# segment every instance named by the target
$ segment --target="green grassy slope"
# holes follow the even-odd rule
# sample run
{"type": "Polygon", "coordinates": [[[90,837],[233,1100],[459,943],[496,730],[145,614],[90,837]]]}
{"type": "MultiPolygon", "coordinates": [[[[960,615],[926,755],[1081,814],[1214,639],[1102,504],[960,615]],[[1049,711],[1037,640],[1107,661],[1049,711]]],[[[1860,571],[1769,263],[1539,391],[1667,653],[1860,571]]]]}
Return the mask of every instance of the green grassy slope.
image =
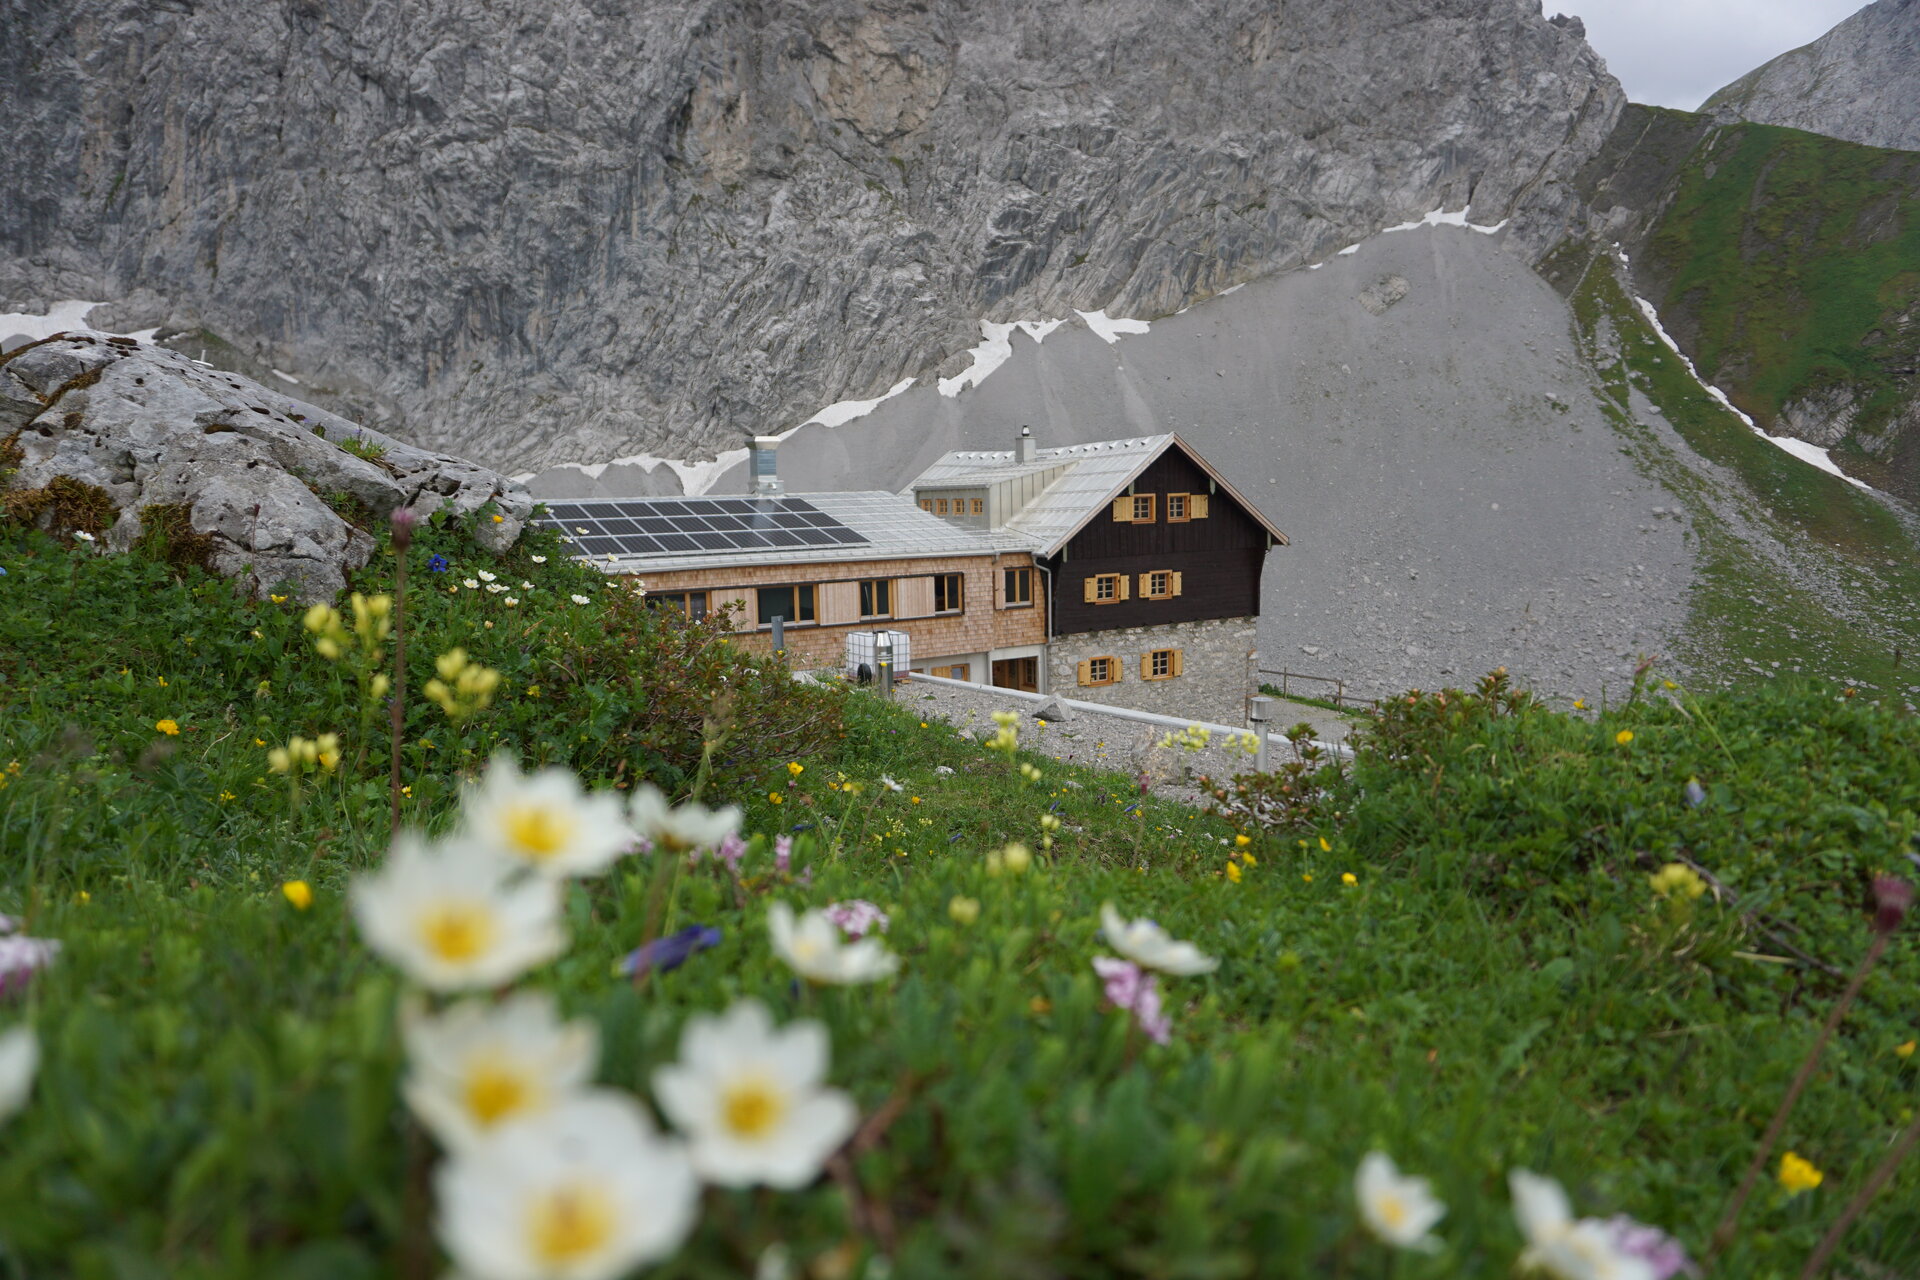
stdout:
{"type": "Polygon", "coordinates": [[[1920,154],[1877,149],[1790,129],[1750,124],[1712,126],[1700,115],[1631,106],[1604,154],[1589,170],[1590,186],[1604,177],[1606,193],[1644,212],[1632,235],[1635,280],[1704,375],[1765,427],[1776,431],[1785,411],[1798,402],[1836,391],[1852,406],[1853,428],[1839,446],[1844,463],[1888,491],[1920,500],[1920,197],[1920,154]]]}
{"type": "MultiPolygon", "coordinates": [[[[1221,819],[1139,796],[1129,780],[1036,758],[1038,785],[967,739],[866,697],[768,683],[707,637],[593,593],[574,567],[484,556],[449,532],[415,551],[415,581],[449,583],[483,568],[516,585],[517,606],[479,590],[419,594],[415,683],[453,642],[508,673],[495,707],[460,730],[425,703],[408,720],[407,819],[438,831],[452,820],[458,784],[498,745],[618,788],[646,775],[684,792],[712,695],[744,684],[760,707],[724,751],[708,797],[744,803],[753,842],[737,879],[709,861],[677,879],[668,922],[719,925],[723,944],[641,991],[609,971],[644,928],[650,866],[638,859],[568,891],[569,953],[529,979],[602,1029],[602,1082],[644,1095],[689,1015],[749,994],[830,1029],[834,1079],[868,1113],[894,1116],[843,1179],[779,1194],[709,1193],[695,1238],[655,1275],[746,1275],[776,1242],[811,1276],[847,1275],[953,1276],[1507,1276],[1519,1247],[1503,1177],[1522,1164],[1563,1179],[1581,1213],[1628,1213],[1673,1229],[1696,1254],[1840,979],[1864,947],[1866,877],[1900,867],[1920,824],[1920,721],[1812,684],[1695,699],[1666,689],[1584,719],[1501,698],[1427,697],[1395,708],[1314,825],[1257,827],[1231,878],[1234,829],[1221,819]],[[876,987],[799,993],[766,946],[766,906],[857,897],[885,906],[902,974],[876,987]],[[1096,909],[1108,899],[1221,957],[1218,973],[1166,982],[1173,1042],[1149,1045],[1100,1003],[1096,909]],[[1441,1254],[1391,1259],[1355,1225],[1353,1164],[1376,1145],[1432,1181],[1449,1206],[1441,1254]],[[1732,896],[1679,908],[1652,895],[1647,874],[1680,855],[1712,871],[1732,896]],[[985,853],[1012,838],[1036,844],[1042,812],[1064,819],[1058,845],[1025,876],[989,875],[985,853]],[[767,839],[797,837],[792,872],[775,868],[767,839]],[[429,549],[453,561],[445,579],[419,572],[429,549]],[[973,924],[950,914],[956,895],[979,901],[973,924]]],[[[197,575],[0,528],[0,907],[66,949],[0,1017],[37,1026],[48,1056],[35,1099],[0,1132],[0,1276],[357,1278],[441,1274],[408,1261],[432,1217],[399,1098],[398,978],[364,949],[342,903],[351,875],[382,858],[387,804],[379,732],[359,729],[353,686],[313,653],[290,605],[244,601],[197,575]],[[261,745],[331,728],[346,733],[343,766],[293,808],[261,745]],[[290,907],[279,884],[311,881],[312,909],[290,907]]],[[[1915,1035],[1920,932],[1907,931],[1868,985],[1785,1135],[1828,1179],[1796,1198],[1766,1182],[1720,1274],[1787,1277],[1920,1101],[1920,1060],[1895,1051],[1915,1035]]],[[[1848,1241],[1848,1260],[1898,1274],[1920,1265],[1920,1165],[1890,1186],[1848,1241]]]]}

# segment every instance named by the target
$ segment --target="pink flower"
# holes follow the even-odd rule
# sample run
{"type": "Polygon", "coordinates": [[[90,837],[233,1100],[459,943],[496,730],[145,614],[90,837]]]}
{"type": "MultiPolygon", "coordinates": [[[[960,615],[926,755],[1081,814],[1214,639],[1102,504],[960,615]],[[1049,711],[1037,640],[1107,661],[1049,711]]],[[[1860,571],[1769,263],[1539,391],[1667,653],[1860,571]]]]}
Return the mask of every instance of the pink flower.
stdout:
{"type": "Polygon", "coordinates": [[[859,939],[874,931],[881,933],[887,932],[890,921],[886,913],[869,901],[856,899],[829,904],[822,913],[850,939],[859,939]]]}
{"type": "Polygon", "coordinates": [[[38,971],[50,966],[61,949],[57,940],[35,938],[16,933],[19,922],[9,917],[0,916],[0,999],[25,989],[38,971]]]}
{"type": "Polygon", "coordinates": [[[782,874],[787,874],[790,870],[793,841],[791,835],[783,835],[776,836],[774,843],[774,854],[776,871],[782,874]]]}
{"type": "Polygon", "coordinates": [[[1158,1045],[1170,1043],[1171,1019],[1163,1012],[1156,978],[1132,962],[1104,956],[1094,958],[1092,964],[1103,983],[1104,994],[1113,1007],[1131,1014],[1142,1031],[1158,1045]]]}
{"type": "Polygon", "coordinates": [[[1889,875],[1879,875],[1874,878],[1873,887],[1876,903],[1875,930],[1882,933],[1889,933],[1898,928],[1913,900],[1914,892],[1912,885],[1902,879],[1889,875]]]}

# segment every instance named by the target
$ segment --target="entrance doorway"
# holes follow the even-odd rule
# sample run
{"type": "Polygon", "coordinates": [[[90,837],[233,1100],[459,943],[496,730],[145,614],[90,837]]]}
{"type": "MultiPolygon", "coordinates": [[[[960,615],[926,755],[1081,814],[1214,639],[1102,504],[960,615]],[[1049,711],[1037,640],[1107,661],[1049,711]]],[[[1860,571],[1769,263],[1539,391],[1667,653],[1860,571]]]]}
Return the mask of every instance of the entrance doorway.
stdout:
{"type": "Polygon", "coordinates": [[[1038,658],[1030,657],[995,660],[992,664],[992,686],[1028,692],[1038,692],[1038,658]]]}

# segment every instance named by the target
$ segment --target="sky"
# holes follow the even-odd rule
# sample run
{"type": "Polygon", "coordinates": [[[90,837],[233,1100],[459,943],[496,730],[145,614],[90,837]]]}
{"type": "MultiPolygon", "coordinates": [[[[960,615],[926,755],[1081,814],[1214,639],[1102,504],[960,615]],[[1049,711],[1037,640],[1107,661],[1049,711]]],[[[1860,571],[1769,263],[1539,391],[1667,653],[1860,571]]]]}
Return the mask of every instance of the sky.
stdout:
{"type": "Polygon", "coordinates": [[[1545,13],[1570,13],[1583,18],[1590,44],[1605,60],[1633,102],[1693,110],[1715,90],[1774,57],[1815,39],[1862,6],[1862,0],[1543,0],[1545,13]]]}

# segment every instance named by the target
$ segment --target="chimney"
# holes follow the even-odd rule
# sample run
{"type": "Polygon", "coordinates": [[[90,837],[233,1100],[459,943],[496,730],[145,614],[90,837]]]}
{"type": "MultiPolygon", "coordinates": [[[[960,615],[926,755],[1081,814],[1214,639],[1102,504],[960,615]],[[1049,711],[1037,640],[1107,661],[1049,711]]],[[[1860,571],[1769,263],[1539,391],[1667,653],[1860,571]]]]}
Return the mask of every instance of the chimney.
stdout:
{"type": "Polygon", "coordinates": [[[1023,425],[1016,442],[1015,459],[1016,463],[1030,463],[1036,460],[1037,453],[1037,445],[1032,435],[1030,426],[1023,425]]]}
{"type": "Polygon", "coordinates": [[[779,436],[754,436],[750,445],[750,474],[752,485],[751,491],[756,496],[767,496],[779,494],[784,491],[777,472],[777,452],[779,436]]]}

